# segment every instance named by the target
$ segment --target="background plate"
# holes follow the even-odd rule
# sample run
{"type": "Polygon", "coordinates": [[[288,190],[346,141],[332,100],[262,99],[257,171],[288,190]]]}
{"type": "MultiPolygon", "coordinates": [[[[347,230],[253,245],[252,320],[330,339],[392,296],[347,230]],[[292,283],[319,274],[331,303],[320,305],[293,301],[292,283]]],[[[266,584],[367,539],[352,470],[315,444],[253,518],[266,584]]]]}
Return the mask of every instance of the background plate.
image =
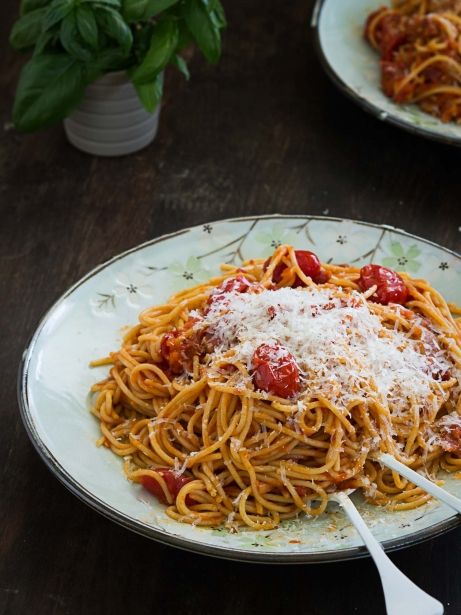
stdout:
{"type": "MultiPolygon", "coordinates": [[[[95,443],[100,434],[97,422],[88,411],[88,390],[93,383],[106,375],[107,368],[89,369],[88,361],[105,355],[119,346],[123,328],[137,322],[137,313],[150,305],[163,302],[174,291],[203,281],[216,273],[221,262],[239,263],[245,258],[269,256],[281,242],[315,251],[323,261],[347,262],[358,265],[373,261],[426,278],[451,301],[461,302],[461,257],[453,252],[394,228],[341,219],[297,216],[267,216],[226,220],[184,230],[159,238],[130,250],[95,269],[65,293],[44,317],[25,352],[19,376],[19,399],[24,422],[33,443],[49,467],[70,490],[95,509],[132,530],[171,545],[220,557],[276,563],[319,562],[359,557],[366,554],[359,537],[340,509],[311,520],[304,517],[284,523],[279,529],[267,532],[242,531],[233,535],[224,529],[205,529],[177,523],[165,516],[163,506],[138,486],[127,481],[122,471],[122,461],[106,449],[96,448],[95,443]]],[[[434,502],[412,511],[393,513],[368,505],[356,494],[356,503],[376,537],[388,548],[399,548],[437,535],[459,524],[459,519],[447,506],[434,502]]],[[[446,488],[461,497],[461,482],[449,476],[446,488]]]]}
{"type": "Polygon", "coordinates": [[[390,122],[406,130],[425,137],[461,147],[461,126],[454,123],[443,123],[438,119],[422,111],[415,105],[397,105],[381,92],[379,56],[366,42],[363,36],[364,25],[368,15],[381,6],[390,4],[390,0],[318,0],[312,19],[312,25],[316,28],[317,46],[321,61],[330,77],[339,88],[361,106],[382,120],[390,122]]]}

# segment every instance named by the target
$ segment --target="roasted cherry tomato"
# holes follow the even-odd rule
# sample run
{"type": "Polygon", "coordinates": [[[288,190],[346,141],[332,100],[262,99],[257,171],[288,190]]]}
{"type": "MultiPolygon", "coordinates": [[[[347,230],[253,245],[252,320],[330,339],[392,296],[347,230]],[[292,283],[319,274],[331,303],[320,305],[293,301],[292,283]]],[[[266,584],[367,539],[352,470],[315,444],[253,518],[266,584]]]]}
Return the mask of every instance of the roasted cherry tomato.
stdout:
{"type": "Polygon", "coordinates": [[[457,423],[453,423],[451,424],[447,424],[442,427],[440,431],[440,444],[444,451],[450,452],[454,452],[458,454],[461,452],[461,425],[457,423]]]}
{"type": "Polygon", "coordinates": [[[252,361],[254,383],[257,389],[268,392],[280,397],[287,398],[293,397],[299,390],[300,381],[299,370],[293,355],[281,346],[276,344],[271,345],[267,344],[263,344],[258,347],[254,353],[252,361]]]}
{"type": "Polygon", "coordinates": [[[164,334],[160,344],[160,352],[163,358],[167,363],[170,369],[173,374],[181,374],[189,364],[194,355],[200,351],[199,346],[199,340],[192,330],[193,325],[200,319],[190,317],[181,329],[175,329],[164,334]]]}
{"type": "Polygon", "coordinates": [[[400,81],[404,78],[406,74],[405,69],[394,62],[384,61],[381,62],[381,85],[384,93],[395,100],[398,101],[404,102],[406,96],[408,96],[408,91],[415,86],[411,85],[407,86],[398,91],[397,95],[395,94],[396,90],[396,86],[398,86],[400,81]]]}
{"type": "MultiPolygon", "coordinates": [[[[313,252],[301,250],[296,250],[295,255],[298,265],[303,273],[317,283],[325,283],[329,277],[326,271],[322,269],[321,264],[317,256],[313,252]]],[[[279,263],[274,269],[272,277],[272,281],[277,285],[282,280],[283,274],[287,267],[286,263],[279,263]]],[[[297,275],[292,285],[294,287],[305,286],[304,282],[297,275]]],[[[264,264],[264,271],[268,268],[271,259],[269,257],[264,264]]]]}
{"type": "MultiPolygon", "coordinates": [[[[222,302],[226,294],[233,292],[234,293],[246,293],[254,284],[242,275],[239,275],[234,278],[230,278],[224,281],[219,287],[214,290],[208,299],[207,304],[210,308],[215,302],[222,302]]],[[[208,309],[204,311],[207,313],[208,309]]]]}
{"type": "Polygon", "coordinates": [[[388,61],[393,59],[394,53],[398,48],[406,42],[407,38],[407,34],[402,29],[402,19],[400,15],[393,15],[391,14],[386,16],[382,19],[379,40],[379,45],[381,53],[381,58],[388,61]]]}
{"type": "Polygon", "coordinates": [[[310,277],[314,280],[321,272],[321,264],[316,254],[310,251],[296,250],[295,254],[297,262],[301,270],[305,275],[310,277]]]}
{"type": "Polygon", "coordinates": [[[179,337],[180,333],[177,329],[164,334],[161,340],[160,347],[160,352],[163,358],[168,364],[173,373],[177,371],[175,368],[173,371],[172,367],[177,366],[177,368],[181,370],[179,373],[183,371],[181,360],[181,350],[179,337]]]}
{"type": "Polygon", "coordinates": [[[374,45],[375,42],[372,37],[371,28],[372,24],[379,15],[382,15],[377,28],[375,32],[376,36],[376,42],[381,53],[381,58],[385,60],[389,60],[393,58],[394,53],[401,45],[405,43],[407,39],[407,35],[402,27],[402,22],[405,18],[401,14],[395,13],[389,13],[385,7],[382,7],[370,14],[366,22],[364,34],[366,39],[374,45]]]}
{"type": "Polygon", "coordinates": [[[319,274],[313,278],[313,281],[317,284],[324,284],[328,282],[331,276],[331,274],[324,269],[322,268],[319,274]]]}
{"type": "Polygon", "coordinates": [[[405,304],[408,298],[408,290],[402,278],[394,271],[372,263],[361,268],[358,283],[360,290],[363,292],[376,285],[377,289],[369,300],[385,305],[390,303],[405,304]]]}
{"type": "MultiPolygon", "coordinates": [[[[173,499],[175,499],[182,487],[193,479],[189,477],[176,475],[170,468],[155,468],[155,471],[162,476],[173,499]]],[[[163,490],[159,482],[154,478],[150,476],[141,476],[141,482],[142,486],[157,498],[162,504],[169,505],[163,490]]],[[[186,504],[190,505],[191,502],[189,496],[186,499],[186,504]]]]}
{"type": "Polygon", "coordinates": [[[234,278],[230,278],[224,281],[218,289],[216,290],[216,294],[224,294],[232,292],[243,293],[247,292],[252,285],[250,281],[242,275],[239,275],[234,278]]]}

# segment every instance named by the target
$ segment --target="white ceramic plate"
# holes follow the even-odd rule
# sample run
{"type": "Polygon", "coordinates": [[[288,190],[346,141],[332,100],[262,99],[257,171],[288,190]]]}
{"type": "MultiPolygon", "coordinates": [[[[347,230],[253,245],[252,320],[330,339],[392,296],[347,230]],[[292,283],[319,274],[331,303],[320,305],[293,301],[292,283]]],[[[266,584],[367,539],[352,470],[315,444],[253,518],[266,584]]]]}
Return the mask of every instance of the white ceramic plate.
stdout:
{"type": "MultiPolygon", "coordinates": [[[[34,445],[48,466],[71,491],[95,509],[126,527],[154,539],[190,550],[227,558],[271,562],[314,562],[359,557],[365,554],[360,538],[341,511],[334,510],[318,519],[301,518],[283,524],[279,529],[266,532],[243,531],[233,535],[224,529],[205,529],[176,523],[165,515],[163,506],[141,488],[125,480],[120,460],[109,451],[94,446],[100,432],[97,422],[88,410],[88,390],[93,383],[106,375],[107,368],[89,369],[88,362],[119,347],[123,327],[136,322],[140,309],[162,302],[175,290],[201,282],[217,272],[220,262],[238,263],[243,259],[269,256],[281,242],[314,251],[325,261],[357,263],[376,262],[428,279],[451,300],[461,302],[461,257],[441,247],[393,228],[331,218],[292,216],[265,216],[222,221],[203,225],[158,238],[122,254],[92,271],[65,293],[44,317],[25,352],[19,378],[19,400],[25,425],[34,445]]],[[[357,494],[356,502],[376,537],[388,548],[399,548],[437,535],[459,524],[459,518],[444,505],[432,503],[413,511],[393,513],[365,504],[357,494]]],[[[447,479],[447,489],[461,497],[461,480],[447,479]]]]}
{"type": "Polygon", "coordinates": [[[461,126],[454,123],[444,123],[432,116],[423,112],[415,105],[397,105],[382,93],[380,82],[380,73],[379,56],[365,41],[363,35],[364,25],[368,15],[381,6],[390,4],[390,0],[317,0],[312,19],[312,24],[315,29],[317,46],[320,58],[327,72],[337,86],[363,108],[382,120],[387,121],[415,134],[461,147],[461,126]]]}

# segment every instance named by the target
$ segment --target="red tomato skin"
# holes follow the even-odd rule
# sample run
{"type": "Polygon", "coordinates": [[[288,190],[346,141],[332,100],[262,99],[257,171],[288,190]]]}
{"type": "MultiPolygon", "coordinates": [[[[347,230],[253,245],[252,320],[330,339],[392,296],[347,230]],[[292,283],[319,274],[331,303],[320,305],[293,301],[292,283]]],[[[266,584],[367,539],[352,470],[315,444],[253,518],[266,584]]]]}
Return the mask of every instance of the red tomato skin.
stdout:
{"type": "Polygon", "coordinates": [[[272,281],[276,284],[278,284],[281,280],[283,271],[288,267],[284,263],[279,263],[275,268],[273,272],[272,279],[272,281]]]}
{"type": "Polygon", "coordinates": [[[164,334],[160,344],[160,354],[168,366],[170,372],[176,375],[181,374],[184,370],[182,353],[183,347],[183,341],[181,338],[181,332],[178,330],[174,330],[164,334]]]}
{"type": "Polygon", "coordinates": [[[207,301],[207,308],[205,308],[204,313],[206,315],[213,304],[217,302],[222,302],[226,294],[233,292],[236,293],[246,293],[255,284],[248,280],[245,276],[239,275],[234,278],[230,278],[226,280],[217,288],[214,291],[209,297],[207,301]]]}
{"type": "Polygon", "coordinates": [[[316,278],[321,272],[321,264],[316,254],[312,252],[308,251],[296,250],[295,254],[297,262],[302,272],[307,276],[311,277],[314,282],[316,278]]]}
{"type": "Polygon", "coordinates": [[[387,15],[382,20],[382,26],[380,40],[379,44],[381,53],[382,59],[387,61],[392,59],[396,50],[406,42],[407,36],[400,26],[401,17],[397,15],[387,15]]]}
{"type": "MultiPolygon", "coordinates": [[[[383,16],[376,31],[376,39],[382,58],[389,60],[393,57],[394,53],[401,45],[405,43],[407,36],[404,32],[401,27],[402,16],[398,14],[392,13],[383,16]]],[[[371,32],[370,27],[375,17],[382,13],[386,12],[386,8],[382,7],[369,15],[366,23],[364,32],[365,38],[371,42],[371,32]]]]}
{"type": "Polygon", "coordinates": [[[218,289],[217,288],[218,293],[227,293],[231,292],[244,293],[248,291],[252,284],[244,275],[239,275],[234,278],[230,278],[224,281],[218,289]]]}
{"type": "MultiPolygon", "coordinates": [[[[316,255],[313,252],[301,250],[295,250],[295,255],[298,265],[303,273],[317,283],[323,283],[327,281],[326,274],[322,269],[320,261],[316,255]]],[[[279,263],[274,269],[272,276],[272,280],[275,284],[279,284],[282,279],[283,273],[287,268],[286,263],[279,263]]],[[[297,288],[295,287],[305,286],[304,282],[297,275],[291,287],[297,288]]],[[[265,271],[268,267],[271,259],[270,258],[265,261],[263,268],[265,271]]]]}
{"type": "Polygon", "coordinates": [[[299,369],[293,356],[289,353],[282,357],[277,357],[280,351],[280,346],[266,344],[262,344],[255,351],[252,362],[254,371],[253,378],[256,388],[283,398],[292,398],[299,390],[300,381],[299,374],[299,369]]]}
{"type": "Polygon", "coordinates": [[[168,366],[170,372],[177,375],[183,373],[184,369],[188,364],[192,358],[194,353],[198,351],[197,342],[191,330],[194,325],[200,320],[198,318],[190,317],[181,329],[175,329],[164,334],[160,343],[160,354],[168,366]]]}
{"type": "Polygon", "coordinates": [[[179,330],[174,330],[168,332],[163,335],[160,344],[160,353],[165,360],[168,361],[170,356],[171,351],[175,341],[179,335],[179,330]]]}
{"type": "Polygon", "coordinates": [[[446,425],[441,429],[440,439],[440,443],[444,451],[457,453],[457,454],[461,453],[461,425],[446,425]]]}
{"type": "MultiPolygon", "coordinates": [[[[169,468],[155,468],[155,471],[162,476],[166,483],[168,489],[174,500],[183,486],[192,480],[190,477],[178,476],[169,468]]],[[[163,504],[168,505],[165,495],[162,488],[157,480],[150,476],[141,476],[141,482],[142,486],[158,499],[163,504]]],[[[191,505],[189,495],[186,499],[186,504],[191,505]]]]}
{"type": "Polygon", "coordinates": [[[361,291],[364,292],[376,284],[377,289],[369,300],[385,305],[392,303],[404,305],[408,298],[408,290],[402,278],[393,270],[374,264],[369,264],[361,268],[360,273],[360,277],[357,283],[361,291]]]}

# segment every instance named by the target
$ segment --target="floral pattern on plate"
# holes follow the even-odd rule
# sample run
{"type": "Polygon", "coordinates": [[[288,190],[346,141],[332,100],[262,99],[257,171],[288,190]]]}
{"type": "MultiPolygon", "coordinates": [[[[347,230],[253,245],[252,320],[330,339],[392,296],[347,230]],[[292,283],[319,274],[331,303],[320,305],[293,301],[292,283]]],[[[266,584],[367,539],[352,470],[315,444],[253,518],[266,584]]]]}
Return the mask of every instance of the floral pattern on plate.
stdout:
{"type": "Polygon", "coordinates": [[[156,264],[146,264],[146,258],[135,261],[133,267],[116,274],[112,286],[97,290],[90,300],[95,312],[103,314],[116,310],[121,298],[131,307],[139,307],[149,297],[153,297],[157,287],[167,288],[170,294],[185,287],[202,283],[219,272],[219,266],[222,262],[237,265],[250,258],[265,258],[283,243],[292,244],[295,248],[313,250],[325,262],[346,263],[356,266],[372,262],[414,275],[430,276],[437,273],[438,285],[448,289],[450,283],[459,279],[458,257],[448,253],[442,257],[429,248],[424,242],[389,227],[373,226],[350,220],[337,220],[325,217],[302,217],[302,219],[291,218],[289,223],[271,220],[271,223],[263,223],[264,219],[254,220],[228,226],[226,234],[218,224],[208,224],[186,231],[187,241],[200,248],[196,255],[191,255],[171,261],[167,258],[156,264]]]}

